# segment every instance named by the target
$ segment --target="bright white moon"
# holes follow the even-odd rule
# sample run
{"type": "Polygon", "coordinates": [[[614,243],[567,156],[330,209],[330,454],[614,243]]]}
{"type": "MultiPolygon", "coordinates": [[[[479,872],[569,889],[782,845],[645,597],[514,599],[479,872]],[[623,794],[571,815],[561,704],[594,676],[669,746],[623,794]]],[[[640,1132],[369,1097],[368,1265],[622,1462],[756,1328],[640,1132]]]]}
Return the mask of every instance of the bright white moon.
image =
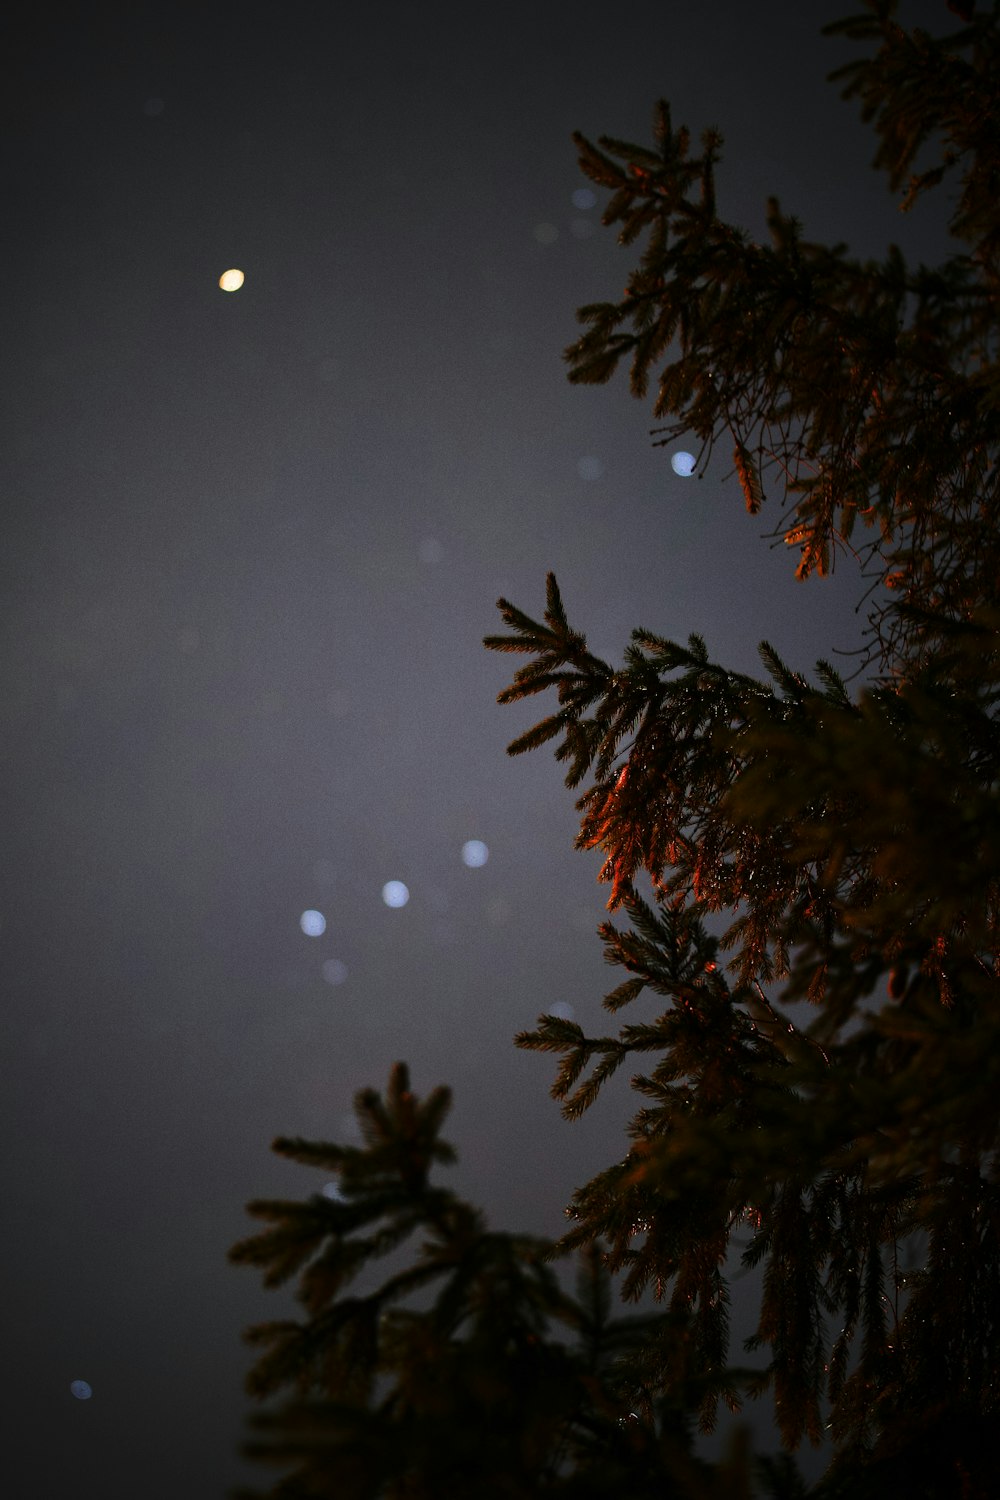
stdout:
{"type": "Polygon", "coordinates": [[[326,929],[326,921],[324,915],[317,910],[311,909],[303,912],[300,918],[300,927],[307,936],[314,937],[322,936],[326,929]]]}
{"type": "Polygon", "coordinates": [[[469,840],[462,847],[461,856],[464,864],[468,867],[472,868],[484,866],[487,861],[489,854],[487,845],[479,840],[469,840]]]}
{"type": "Polygon", "coordinates": [[[407,887],[403,882],[396,880],[391,880],[382,887],[382,899],[387,906],[397,908],[405,906],[409,899],[409,892],[407,887]]]}
{"type": "Polygon", "coordinates": [[[233,268],[227,270],[220,276],[219,285],[222,290],[228,292],[235,292],[241,288],[245,279],[244,274],[240,269],[233,268]]]}
{"type": "Polygon", "coordinates": [[[689,451],[680,450],[671,455],[671,466],[675,473],[683,477],[688,477],[693,473],[695,466],[695,458],[689,451]]]}

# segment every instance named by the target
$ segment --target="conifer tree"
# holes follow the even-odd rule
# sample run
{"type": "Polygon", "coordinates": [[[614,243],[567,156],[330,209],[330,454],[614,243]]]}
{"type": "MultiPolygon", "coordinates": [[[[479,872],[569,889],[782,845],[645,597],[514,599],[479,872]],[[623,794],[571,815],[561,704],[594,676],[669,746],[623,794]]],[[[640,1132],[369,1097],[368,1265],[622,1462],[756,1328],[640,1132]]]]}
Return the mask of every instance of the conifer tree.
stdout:
{"type": "MultiPolygon", "coordinates": [[[[516,1041],[559,1058],[553,1092],[570,1119],[593,1106],[607,1077],[626,1066],[639,1099],[625,1154],[573,1195],[570,1230],[555,1248],[487,1233],[476,1213],[426,1184],[443,1096],[418,1106],[397,1074],[385,1103],[366,1095],[368,1154],[285,1142],[279,1149],[340,1171],[345,1204],[253,1205],[280,1226],[234,1252],[284,1278],[319,1256],[302,1278],[312,1321],[260,1335],[275,1346],[254,1377],[263,1393],[299,1376],[334,1405],[310,1430],[341,1452],[365,1452],[362,1430],[387,1467],[350,1486],[279,1489],[278,1494],[444,1494],[442,1473],[401,1458],[429,1370],[435,1371],[434,1433],[457,1442],[454,1494],[714,1494],[719,1471],[692,1467],[683,1414],[710,1428],[718,1405],[769,1393],[784,1449],[828,1439],[834,1456],[816,1497],[906,1495],[981,1500],[1000,1494],[1000,1279],[998,899],[1000,892],[1000,531],[998,521],[1000,202],[999,11],[952,7],[964,24],[940,39],[897,25],[894,0],[867,0],[863,13],[827,28],[867,46],[838,76],[878,135],[877,163],[905,210],[924,198],[946,204],[954,252],[938,267],[911,266],[894,246],[882,261],[855,261],[844,246],[815,245],[773,199],[766,246],[719,218],[714,185],[722,137],[707,130],[698,150],[660,102],[652,147],[576,137],[582,171],[611,195],[603,216],[626,247],[645,239],[622,300],[582,307],[583,335],[566,352],[572,382],[604,383],[624,364],[638,399],[654,385],[658,440],[694,435],[700,464],[724,441],[750,513],[774,507],[801,580],[857,558],[869,590],[864,685],[853,691],[826,661],[808,675],[762,644],[763,679],[717,665],[697,635],[682,644],[637,628],[618,668],[589,653],[550,574],[542,622],[501,599],[506,634],[487,637],[489,648],[527,655],[501,702],[555,690],[556,709],[508,747],[515,755],[552,741],[582,815],[577,847],[601,849],[611,917],[600,927],[608,961],[626,972],[604,1002],[619,1028],[599,1037],[550,1014],[516,1041]],[[484,1418],[486,1397],[466,1375],[485,1351],[525,1462],[494,1491],[470,1481],[458,1437],[484,1418]],[[597,1375],[581,1331],[610,1273],[627,1302],[654,1290],[663,1317],[629,1327],[618,1357],[597,1375]],[[727,1314],[738,1236],[744,1265],[761,1268],[762,1289],[750,1385],[732,1367],[727,1314]],[[428,1237],[413,1266],[362,1303],[343,1297],[347,1274],[415,1229],[428,1237]],[[479,1321],[477,1296],[501,1278],[510,1330],[530,1329],[536,1344],[500,1339],[479,1321]],[[542,1271],[548,1254],[583,1254],[588,1280],[575,1301],[542,1271]],[[660,1468],[610,1472],[632,1427],[660,1468]],[[390,1312],[401,1294],[441,1285],[430,1311],[390,1312]],[[536,1427],[516,1404],[522,1390],[539,1392],[536,1427]]],[[[771,1467],[771,1489],[796,1494],[793,1472],[771,1467]]]]}
{"type": "Polygon", "coordinates": [[[278,1154],[335,1175],[334,1195],[318,1192],[305,1201],[254,1200],[247,1211],[271,1226],[231,1248],[230,1260],[263,1268],[265,1285],[277,1288],[299,1273],[298,1295],[308,1319],[271,1321],[248,1330],[249,1341],[265,1350],[248,1377],[248,1393],[264,1398],[292,1386],[294,1394],[284,1407],[255,1415],[250,1455],[294,1470],[270,1492],[276,1498],[335,1496],[340,1500],[436,1500],[442,1496],[511,1500],[541,1496],[588,1500],[624,1493],[644,1499],[740,1496],[745,1470],[738,1447],[729,1461],[713,1468],[693,1456],[684,1317],[665,1312],[613,1316],[610,1278],[598,1243],[579,1254],[575,1297],[551,1268],[554,1246],[541,1238],[490,1232],[480,1212],[429,1180],[432,1166],[454,1160],[454,1151],[438,1134],[451,1100],[443,1086],[422,1101],[412,1093],[405,1064],[395,1065],[384,1096],[367,1088],[355,1100],[364,1143],[360,1148],[280,1138],[273,1145],[278,1154]],[[417,1237],[409,1259],[375,1279],[374,1266],[417,1237]],[[669,1363],[673,1379],[665,1386],[661,1371],[669,1363]]]}

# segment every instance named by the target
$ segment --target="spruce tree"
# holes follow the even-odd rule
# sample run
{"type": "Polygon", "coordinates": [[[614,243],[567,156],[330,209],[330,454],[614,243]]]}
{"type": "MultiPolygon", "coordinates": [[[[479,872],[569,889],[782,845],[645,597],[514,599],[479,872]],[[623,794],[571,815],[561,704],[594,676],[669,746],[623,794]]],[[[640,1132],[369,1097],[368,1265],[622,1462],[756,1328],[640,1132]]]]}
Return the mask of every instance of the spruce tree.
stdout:
{"type": "Polygon", "coordinates": [[[451,1098],[442,1086],[422,1101],[412,1093],[405,1064],[394,1066],[385,1093],[364,1089],[355,1102],[364,1144],[358,1147],[280,1138],[273,1145],[280,1155],[335,1175],[335,1194],[316,1193],[305,1201],[251,1201],[247,1211],[271,1226],[232,1247],[230,1260],[263,1268],[265,1285],[276,1288],[299,1274],[298,1296],[308,1318],[267,1322],[249,1330],[248,1341],[264,1350],[248,1377],[248,1393],[260,1399],[293,1387],[285,1406],[255,1415],[248,1455],[294,1470],[268,1492],[276,1498],[335,1496],[340,1500],[436,1500],[442,1496],[518,1500],[539,1496],[594,1500],[621,1493],[649,1500],[671,1495],[722,1500],[739,1493],[745,1470],[738,1447],[727,1462],[713,1468],[693,1456],[691,1410],[697,1375],[686,1357],[685,1318],[666,1311],[614,1316],[610,1276],[597,1242],[577,1256],[576,1295],[570,1294],[550,1264],[556,1248],[546,1240],[491,1231],[480,1212],[429,1179],[433,1165],[454,1161],[454,1151],[439,1135],[451,1098]],[[376,1277],[377,1263],[406,1247],[408,1255],[376,1277]]]}
{"type": "MultiPolygon", "coordinates": [[[[856,558],[869,588],[864,674],[854,690],[824,661],[807,675],[762,644],[763,679],[727,670],[695,635],[683,644],[637,628],[619,667],[591,655],[550,574],[541,622],[501,599],[505,631],[486,646],[527,655],[500,702],[555,690],[555,710],[508,748],[515,755],[552,741],[582,815],[577,847],[600,849],[612,916],[600,928],[608,961],[626,972],[604,1001],[618,1028],[600,1037],[549,1014],[517,1044],[559,1057],[553,1092],[570,1119],[592,1107],[606,1078],[628,1066],[639,1101],[624,1155],[573,1195],[570,1230],[556,1247],[488,1233],[478,1214],[427,1183],[445,1096],[418,1105],[398,1073],[384,1102],[368,1094],[365,1151],[279,1142],[279,1150],[338,1170],[346,1202],[250,1206],[279,1226],[233,1252],[282,1280],[300,1270],[309,1321],[257,1334],[274,1346],[252,1377],[258,1395],[298,1380],[302,1394],[281,1420],[285,1455],[302,1460],[287,1495],[750,1493],[750,1467],[694,1465],[686,1417],[710,1429],[719,1405],[769,1393],[784,1449],[829,1440],[834,1458],[815,1495],[976,1497],[1000,1495],[1000,1287],[998,899],[1000,892],[1000,628],[998,507],[1000,205],[999,14],[951,6],[963,24],[940,39],[897,25],[893,0],[867,0],[864,12],[826,29],[866,44],[867,55],[834,74],[877,132],[877,161],[905,210],[923,198],[945,204],[954,252],[937,267],[910,266],[895,246],[878,262],[807,240],[799,223],[771,200],[765,246],[718,217],[714,184],[723,141],[708,130],[697,147],[660,102],[651,146],[576,137],[582,171],[610,195],[603,221],[643,250],[621,300],[582,307],[583,335],[566,352],[571,382],[604,383],[625,365],[636,398],[654,391],[658,441],[694,435],[700,465],[724,442],[747,509],[773,508],[801,580],[856,558]],[[763,1278],[752,1377],[734,1370],[728,1335],[729,1281],[740,1260],[763,1278]],[[521,1456],[492,1490],[469,1468],[468,1431],[484,1431],[491,1400],[521,1456]],[[345,1297],[349,1275],[415,1230],[427,1237],[414,1263],[364,1300],[345,1297]],[[612,1275],[627,1303],[654,1291],[662,1313],[608,1334],[596,1365],[592,1329],[612,1275]],[[549,1275],[549,1257],[582,1255],[585,1279],[575,1300],[549,1275]],[[296,1422],[332,1463],[313,1487],[296,1422]],[[491,1327],[481,1298],[504,1286],[504,1328],[491,1327]],[[398,1298],[438,1287],[427,1307],[396,1311],[398,1298]],[[452,1453],[451,1480],[433,1465],[452,1453]]],[[[770,1465],[771,1492],[797,1493],[793,1471],[770,1465]]]]}

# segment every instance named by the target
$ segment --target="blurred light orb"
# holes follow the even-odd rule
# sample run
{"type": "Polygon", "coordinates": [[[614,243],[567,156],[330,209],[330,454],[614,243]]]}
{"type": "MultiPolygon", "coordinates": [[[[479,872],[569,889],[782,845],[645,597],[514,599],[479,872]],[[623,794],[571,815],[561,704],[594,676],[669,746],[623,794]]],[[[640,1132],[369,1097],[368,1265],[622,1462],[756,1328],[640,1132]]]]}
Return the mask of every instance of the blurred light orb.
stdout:
{"type": "Polygon", "coordinates": [[[586,454],[577,461],[577,472],[582,479],[593,482],[600,479],[604,471],[602,462],[595,456],[586,454]]]}
{"type": "Polygon", "coordinates": [[[403,882],[398,880],[390,880],[382,888],[382,899],[387,906],[394,908],[400,908],[406,905],[409,899],[409,890],[403,882]]]}
{"type": "Polygon", "coordinates": [[[226,292],[237,292],[243,285],[245,279],[243,271],[234,267],[225,271],[219,278],[219,287],[226,292]]]}
{"type": "Polygon", "coordinates": [[[590,209],[594,207],[597,201],[595,193],[590,188],[578,188],[571,194],[571,200],[573,204],[577,209],[584,210],[590,209]]]}
{"type": "Polygon", "coordinates": [[[89,1383],[81,1379],[75,1379],[70,1384],[70,1391],[75,1398],[82,1400],[90,1399],[92,1395],[92,1389],[89,1383]]]}
{"type": "Polygon", "coordinates": [[[322,963],[322,972],[324,980],[332,985],[340,985],[346,981],[348,974],[347,966],[343,961],[337,958],[329,958],[322,963]]]}
{"type": "Polygon", "coordinates": [[[335,1202],[342,1202],[346,1201],[345,1195],[337,1182],[332,1181],[325,1184],[321,1191],[323,1196],[335,1202]]]}
{"type": "Polygon", "coordinates": [[[303,912],[300,918],[300,927],[304,934],[311,937],[319,937],[326,931],[326,920],[322,913],[314,909],[310,909],[303,912]]]}
{"type": "Polygon", "coordinates": [[[695,471],[695,456],[686,450],[679,450],[671,455],[671,467],[676,474],[682,477],[688,477],[695,471]]]}
{"type": "Polygon", "coordinates": [[[470,868],[477,868],[483,866],[487,862],[489,855],[488,847],[483,841],[473,839],[465,842],[462,847],[461,856],[463,863],[470,868]]]}
{"type": "Polygon", "coordinates": [[[569,1002],[561,1001],[556,1001],[550,1008],[550,1014],[556,1017],[567,1020],[572,1020],[574,1016],[574,1007],[569,1002]]]}

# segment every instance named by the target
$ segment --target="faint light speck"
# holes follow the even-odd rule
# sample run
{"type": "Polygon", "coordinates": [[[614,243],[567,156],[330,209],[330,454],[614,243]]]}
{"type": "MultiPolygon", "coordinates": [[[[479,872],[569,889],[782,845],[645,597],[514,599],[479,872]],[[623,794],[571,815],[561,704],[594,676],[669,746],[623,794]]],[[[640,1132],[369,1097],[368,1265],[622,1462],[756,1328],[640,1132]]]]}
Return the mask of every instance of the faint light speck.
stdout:
{"type": "Polygon", "coordinates": [[[311,937],[321,936],[326,930],[326,920],[322,913],[314,909],[308,909],[301,914],[300,921],[300,927],[304,934],[311,937]]]}
{"type": "Polygon", "coordinates": [[[322,967],[323,978],[331,985],[340,985],[346,981],[348,974],[347,966],[343,961],[337,958],[329,958],[323,962],[322,967]]]}
{"type": "Polygon", "coordinates": [[[236,292],[243,286],[245,278],[242,270],[231,268],[222,273],[219,279],[219,287],[226,292],[236,292]]]}
{"type": "Polygon", "coordinates": [[[335,1202],[342,1202],[346,1201],[345,1196],[338,1183],[331,1181],[324,1185],[321,1191],[323,1196],[335,1202]]]}
{"type": "Polygon", "coordinates": [[[389,880],[382,888],[382,898],[387,907],[400,908],[406,905],[409,899],[409,890],[403,882],[398,880],[389,880]]]}
{"type": "Polygon", "coordinates": [[[592,209],[596,203],[596,194],[590,189],[585,187],[574,190],[571,196],[571,200],[575,208],[582,210],[592,209]]]}
{"type": "Polygon", "coordinates": [[[70,1390],[73,1396],[81,1400],[88,1400],[92,1395],[92,1389],[89,1383],[81,1379],[75,1379],[70,1384],[70,1390]]]}
{"type": "Polygon", "coordinates": [[[461,854],[462,861],[467,867],[474,868],[481,867],[487,862],[489,855],[488,847],[483,841],[474,839],[465,842],[462,847],[461,854]]]}
{"type": "Polygon", "coordinates": [[[547,222],[538,223],[534,228],[533,235],[536,241],[541,244],[546,245],[552,244],[558,239],[559,233],[558,229],[554,224],[547,222]]]}
{"type": "Polygon", "coordinates": [[[575,1014],[573,1005],[568,1002],[562,1001],[556,1001],[549,1009],[549,1013],[558,1018],[568,1020],[572,1020],[575,1014]]]}
{"type": "Polygon", "coordinates": [[[422,562],[428,564],[435,564],[441,561],[444,555],[444,549],[442,545],[436,538],[428,537],[421,541],[419,547],[419,555],[422,562]]]}
{"type": "Polygon", "coordinates": [[[674,472],[682,477],[688,477],[693,473],[695,466],[695,456],[686,450],[679,450],[671,455],[671,466],[674,472]]]}
{"type": "Polygon", "coordinates": [[[577,472],[582,479],[593,482],[600,479],[604,471],[601,461],[593,455],[586,455],[577,460],[577,472]]]}
{"type": "Polygon", "coordinates": [[[570,232],[573,237],[579,240],[583,240],[592,237],[595,231],[595,227],[592,221],[575,217],[570,224],[570,232]]]}

